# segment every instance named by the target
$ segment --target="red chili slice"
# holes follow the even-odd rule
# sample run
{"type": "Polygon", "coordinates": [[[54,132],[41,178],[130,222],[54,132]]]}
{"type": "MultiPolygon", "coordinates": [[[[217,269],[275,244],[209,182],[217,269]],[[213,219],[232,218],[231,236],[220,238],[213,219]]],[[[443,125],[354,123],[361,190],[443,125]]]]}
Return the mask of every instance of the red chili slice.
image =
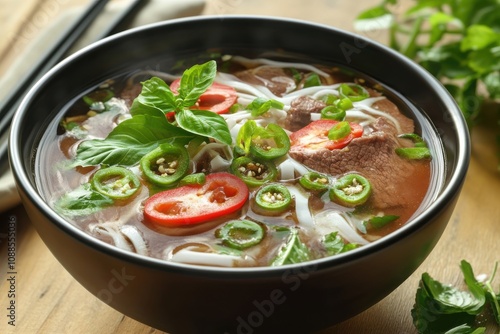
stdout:
{"type": "MultiPolygon", "coordinates": [[[[237,101],[237,97],[236,90],[232,87],[214,82],[200,97],[193,109],[208,110],[220,114],[227,113],[230,109],[237,101]]],[[[171,83],[170,88],[172,92],[176,93],[180,85],[180,79],[176,79],[171,83]]],[[[171,118],[175,113],[170,113],[166,115],[171,118]]]]}
{"type": "Polygon", "coordinates": [[[236,211],[240,209],[246,202],[249,196],[249,190],[245,183],[235,176],[224,172],[207,175],[205,184],[200,186],[192,185],[188,185],[160,192],[152,196],[145,202],[144,215],[147,220],[153,223],[169,227],[193,225],[203,223],[236,211]]]}
{"type": "Polygon", "coordinates": [[[345,137],[337,140],[330,140],[328,137],[328,133],[331,128],[339,122],[335,120],[324,119],[312,122],[303,128],[295,132],[290,135],[291,145],[294,146],[299,146],[310,149],[315,149],[326,148],[330,150],[336,149],[340,149],[348,145],[354,138],[361,137],[363,133],[363,127],[357,123],[351,122],[349,124],[351,128],[351,133],[345,137]]]}

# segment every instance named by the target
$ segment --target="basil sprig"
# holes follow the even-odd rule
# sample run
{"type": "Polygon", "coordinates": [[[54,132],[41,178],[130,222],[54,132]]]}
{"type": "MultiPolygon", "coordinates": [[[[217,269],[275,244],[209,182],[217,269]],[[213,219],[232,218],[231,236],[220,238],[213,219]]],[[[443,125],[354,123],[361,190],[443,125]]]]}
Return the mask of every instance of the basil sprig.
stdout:
{"type": "Polygon", "coordinates": [[[226,122],[220,115],[206,110],[189,110],[199,98],[214,81],[216,74],[216,62],[212,60],[203,64],[194,66],[186,70],[182,75],[177,96],[172,92],[169,87],[162,79],[154,77],[142,83],[143,87],[140,94],[134,101],[130,111],[132,118],[121,122],[104,140],[98,139],[84,141],[78,148],[75,165],[88,166],[100,164],[115,165],[135,165],[143,155],[165,142],[185,144],[195,137],[199,136],[211,138],[229,145],[233,142],[226,122]],[[175,112],[175,121],[171,124],[165,115],[171,112],[175,112]]]}

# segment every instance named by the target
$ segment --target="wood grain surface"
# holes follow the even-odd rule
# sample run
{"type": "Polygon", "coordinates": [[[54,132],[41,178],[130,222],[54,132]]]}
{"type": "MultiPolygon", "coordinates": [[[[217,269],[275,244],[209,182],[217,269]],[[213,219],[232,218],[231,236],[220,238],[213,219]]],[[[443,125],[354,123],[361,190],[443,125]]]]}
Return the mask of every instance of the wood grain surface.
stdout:
{"type": "MultiPolygon", "coordinates": [[[[35,333],[103,333],[162,333],[123,315],[106,305],[89,293],[72,278],[50,253],[33,228],[23,208],[19,206],[0,215],[0,333],[30,334],[35,333]],[[8,278],[6,233],[10,221],[16,221],[16,280],[15,291],[16,313],[15,326],[8,325],[8,296],[10,285],[8,278]]],[[[498,126],[495,119],[486,118],[474,128],[472,159],[464,187],[453,215],[443,236],[429,257],[401,286],[381,302],[350,320],[320,332],[320,334],[347,333],[393,333],[397,334],[416,333],[410,314],[421,273],[427,272],[437,279],[447,283],[461,285],[462,281],[459,264],[462,259],[468,260],[477,273],[489,274],[499,257],[500,249],[500,207],[499,202],[500,180],[496,155],[495,136],[498,126]]],[[[204,13],[219,15],[236,13],[274,15],[308,20],[352,30],[352,21],[358,12],[377,1],[323,0],[308,1],[302,0],[272,1],[266,0],[209,0],[204,13]]],[[[65,7],[78,5],[86,1],[54,0],[1,0],[0,27],[4,38],[0,38],[0,75],[6,71],[14,60],[45,27],[40,15],[36,25],[34,20],[42,9],[57,5],[58,9],[52,11],[53,15],[61,15],[65,7]],[[31,26],[39,29],[29,34],[27,29],[31,26]]],[[[488,333],[498,333],[498,328],[493,324],[488,324],[488,333]]],[[[386,37],[380,33],[369,37],[383,42],[386,37]]],[[[498,106],[491,106],[493,118],[498,106]]]]}

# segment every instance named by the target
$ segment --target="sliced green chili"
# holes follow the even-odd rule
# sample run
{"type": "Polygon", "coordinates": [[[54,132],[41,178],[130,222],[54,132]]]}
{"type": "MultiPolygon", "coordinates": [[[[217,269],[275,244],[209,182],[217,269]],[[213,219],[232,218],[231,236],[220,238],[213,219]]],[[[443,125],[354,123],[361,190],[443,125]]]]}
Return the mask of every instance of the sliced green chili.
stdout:
{"type": "Polygon", "coordinates": [[[278,184],[270,184],[262,187],[257,193],[255,197],[255,202],[258,207],[263,210],[268,211],[275,213],[279,213],[285,211],[291,205],[292,199],[290,192],[284,185],[278,184]]]}
{"type": "Polygon", "coordinates": [[[423,139],[423,138],[418,135],[414,133],[407,133],[397,136],[400,138],[408,139],[412,141],[414,145],[413,147],[404,147],[396,148],[395,152],[399,156],[406,159],[413,160],[417,160],[428,159],[432,158],[430,151],[427,146],[427,143],[423,139]]]}
{"type": "Polygon", "coordinates": [[[106,108],[104,104],[107,101],[114,97],[114,93],[111,90],[107,89],[99,89],[88,94],[83,97],[83,101],[88,105],[90,109],[95,111],[100,112],[104,111],[106,108]]]}
{"type": "Polygon", "coordinates": [[[321,118],[324,119],[330,119],[339,121],[343,121],[345,119],[346,115],[346,111],[342,109],[335,105],[329,105],[327,106],[321,110],[321,118]]]}
{"type": "Polygon", "coordinates": [[[91,182],[92,187],[98,192],[113,199],[125,199],[130,197],[137,192],[140,186],[140,180],[133,172],[125,168],[117,166],[111,166],[113,167],[104,168],[97,171],[93,176],[91,182]]]}
{"type": "Polygon", "coordinates": [[[185,175],[188,170],[189,164],[189,156],[185,147],[169,144],[163,144],[141,158],[140,165],[144,175],[149,181],[159,186],[166,187],[170,186],[181,179],[185,175]]]}
{"type": "Polygon", "coordinates": [[[317,191],[323,191],[328,189],[329,185],[329,179],[326,175],[315,172],[311,172],[304,174],[299,180],[299,182],[305,189],[317,191]]]}
{"type": "Polygon", "coordinates": [[[330,189],[329,195],[331,200],[339,204],[344,206],[351,207],[357,206],[365,203],[369,198],[371,194],[371,186],[368,180],[364,177],[358,174],[348,174],[338,179],[330,189]]]}
{"type": "Polygon", "coordinates": [[[370,95],[368,91],[362,86],[357,84],[349,84],[345,83],[340,85],[339,90],[342,96],[346,97],[352,101],[354,102],[363,100],[369,97],[370,95]]]}
{"type": "Polygon", "coordinates": [[[336,100],[333,104],[339,108],[343,110],[347,110],[353,108],[353,104],[351,99],[344,97],[346,98],[340,98],[336,100]]]}
{"type": "Polygon", "coordinates": [[[304,81],[304,88],[316,86],[321,86],[321,80],[318,74],[316,73],[312,73],[307,76],[306,77],[304,81]]]}
{"type": "Polygon", "coordinates": [[[338,140],[347,137],[351,132],[351,128],[350,124],[346,121],[343,121],[336,124],[329,130],[328,134],[328,138],[331,140],[338,140]]]}
{"type": "Polygon", "coordinates": [[[427,147],[403,147],[401,148],[396,148],[395,152],[399,156],[406,159],[412,160],[416,160],[429,159],[432,157],[430,151],[427,147]]]}
{"type": "Polygon", "coordinates": [[[265,128],[257,127],[252,135],[250,146],[250,153],[259,159],[270,160],[281,157],[287,154],[290,148],[290,140],[286,132],[279,126],[273,123],[269,123],[265,128]]]}
{"type": "Polygon", "coordinates": [[[240,250],[245,249],[258,244],[263,240],[265,233],[264,228],[260,224],[247,220],[235,220],[227,223],[216,232],[216,236],[221,239],[224,245],[240,250]]]}
{"type": "Polygon", "coordinates": [[[206,181],[206,175],[203,173],[197,173],[193,174],[189,174],[184,177],[179,181],[179,185],[201,185],[205,183],[206,181]]]}
{"type": "Polygon", "coordinates": [[[368,228],[373,227],[371,228],[379,229],[396,220],[400,217],[396,215],[385,215],[383,216],[375,216],[363,222],[364,225],[368,228]]]}
{"type": "Polygon", "coordinates": [[[245,182],[248,186],[252,187],[259,186],[267,182],[275,180],[277,174],[277,170],[273,162],[269,161],[264,161],[246,156],[243,156],[238,158],[234,159],[230,167],[232,173],[237,176],[245,182]]]}

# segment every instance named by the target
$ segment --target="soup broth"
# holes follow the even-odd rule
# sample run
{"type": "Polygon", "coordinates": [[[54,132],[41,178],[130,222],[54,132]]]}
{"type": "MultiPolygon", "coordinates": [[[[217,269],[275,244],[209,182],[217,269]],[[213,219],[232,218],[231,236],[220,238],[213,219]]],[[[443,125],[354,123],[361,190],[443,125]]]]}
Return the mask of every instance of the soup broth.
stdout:
{"type": "Polygon", "coordinates": [[[38,153],[40,176],[37,181],[46,199],[58,213],[92,236],[122,249],[167,261],[214,266],[276,266],[312,260],[350,251],[382,238],[407,223],[427,201],[433,201],[427,190],[437,177],[437,161],[443,157],[430,124],[406,101],[388,88],[364,76],[338,66],[286,59],[258,58],[225,55],[186,69],[165,71],[140,70],[106,81],[75,99],[45,135],[43,150],[38,153]]]}

